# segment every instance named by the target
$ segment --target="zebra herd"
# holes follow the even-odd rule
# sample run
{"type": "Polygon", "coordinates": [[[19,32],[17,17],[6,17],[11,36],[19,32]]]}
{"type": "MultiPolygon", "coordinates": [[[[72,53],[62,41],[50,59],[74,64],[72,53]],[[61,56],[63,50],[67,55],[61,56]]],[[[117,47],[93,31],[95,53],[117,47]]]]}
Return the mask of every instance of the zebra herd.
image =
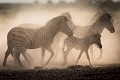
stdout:
{"type": "Polygon", "coordinates": [[[111,15],[108,13],[104,13],[100,16],[96,22],[89,26],[91,27],[87,28],[85,34],[83,38],[78,38],[74,36],[73,36],[75,31],[73,26],[68,25],[68,22],[71,21],[71,16],[69,12],[66,12],[61,15],[54,18],[50,20],[42,27],[34,29],[28,28],[28,27],[34,25],[32,24],[24,24],[18,25],[18,26],[13,28],[8,32],[7,39],[7,44],[8,48],[6,52],[5,53],[4,61],[3,62],[3,66],[7,65],[6,64],[7,59],[10,54],[13,56],[15,64],[17,63],[20,65],[18,66],[23,66],[23,65],[20,59],[20,54],[22,54],[25,59],[30,63],[29,56],[27,53],[27,49],[32,49],[41,48],[41,52],[42,58],[41,62],[42,66],[46,66],[51,60],[54,55],[54,53],[51,47],[54,37],[58,34],[56,33],[62,32],[68,36],[64,41],[64,45],[66,45],[67,49],[66,48],[65,52],[63,48],[64,60],[64,65],[67,65],[67,56],[72,48],[79,49],[81,49],[80,55],[79,55],[77,60],[76,63],[76,65],[78,61],[84,51],[85,51],[91,67],[93,65],[91,64],[88,52],[88,48],[91,46],[89,45],[96,44],[101,50],[102,46],[100,37],[103,30],[105,28],[111,32],[112,33],[116,32],[115,31],[113,24],[113,21],[111,15]],[[45,50],[48,50],[51,54],[51,56],[50,56],[45,64],[43,64],[43,62],[45,54],[45,50]],[[27,26],[27,29],[26,27],[27,26]]]}

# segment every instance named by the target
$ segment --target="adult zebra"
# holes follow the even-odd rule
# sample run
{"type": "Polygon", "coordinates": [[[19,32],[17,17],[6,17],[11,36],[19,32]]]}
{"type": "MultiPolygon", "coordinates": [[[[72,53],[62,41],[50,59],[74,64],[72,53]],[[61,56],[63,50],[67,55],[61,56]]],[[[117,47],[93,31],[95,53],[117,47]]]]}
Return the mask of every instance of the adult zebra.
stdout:
{"type": "MultiPolygon", "coordinates": [[[[115,31],[115,27],[114,29],[113,22],[114,22],[111,16],[108,12],[103,12],[101,13],[100,11],[96,13],[95,17],[97,17],[96,20],[92,25],[84,26],[74,25],[77,26],[74,31],[74,36],[77,37],[83,38],[90,35],[96,34],[100,34],[101,36],[101,34],[105,28],[112,33],[116,32],[115,31]]],[[[93,53],[92,48],[93,44],[90,48],[91,53],[92,57],[93,60],[93,53]]],[[[100,54],[101,52],[99,59],[102,57],[102,49],[99,50],[101,51],[100,54]]]]}
{"type": "Polygon", "coordinates": [[[77,64],[79,59],[80,59],[81,56],[84,51],[85,51],[87,57],[90,65],[91,66],[93,65],[91,64],[88,52],[88,50],[90,46],[90,45],[95,44],[98,46],[96,47],[102,48],[101,39],[100,40],[101,35],[97,34],[95,34],[93,35],[87,36],[84,38],[71,37],[67,37],[64,41],[63,53],[64,57],[64,65],[67,65],[67,57],[70,51],[74,48],[78,50],[81,50],[80,55],[79,55],[77,60],[76,63],[77,64]],[[65,46],[66,44],[67,49],[64,51],[65,46]]]}
{"type": "MultiPolygon", "coordinates": [[[[4,63],[3,61],[3,66],[7,65],[6,64],[7,57],[8,57],[10,53],[15,52],[13,53],[14,57],[14,61],[17,61],[20,66],[23,66],[20,60],[20,53],[25,54],[26,50],[29,49],[33,49],[40,48],[41,46],[42,58],[42,64],[43,66],[43,61],[45,53],[45,50],[48,50],[51,54],[51,55],[45,64],[46,66],[49,63],[54,54],[53,49],[52,51],[51,44],[53,43],[53,39],[56,35],[58,32],[62,32],[69,36],[73,36],[73,34],[71,30],[67,24],[68,20],[67,17],[60,15],[62,16],[58,16],[48,21],[45,26],[44,26],[40,28],[35,29],[27,28],[23,27],[26,26],[28,27],[34,24],[22,24],[16,27],[11,29],[8,34],[7,37],[7,42],[8,48],[5,54],[4,63]]],[[[26,57],[27,59],[27,56],[26,57]]]]}
{"type": "MultiPolygon", "coordinates": [[[[80,27],[78,31],[79,32],[81,33],[79,35],[77,32],[77,36],[80,36],[81,34],[82,38],[83,38],[87,36],[97,34],[101,35],[102,32],[105,28],[112,33],[116,32],[115,31],[113,24],[113,20],[110,14],[108,13],[104,13],[102,14],[101,14],[99,18],[97,19],[99,20],[95,20],[97,21],[91,25],[83,27],[83,28],[80,27]]],[[[99,53],[101,53],[99,58],[98,58],[99,60],[102,56],[102,48],[100,48],[101,52],[99,53]]],[[[76,32],[75,31],[77,30],[74,30],[74,35],[76,32]]],[[[77,29],[79,28],[74,28],[77,29]]]]}

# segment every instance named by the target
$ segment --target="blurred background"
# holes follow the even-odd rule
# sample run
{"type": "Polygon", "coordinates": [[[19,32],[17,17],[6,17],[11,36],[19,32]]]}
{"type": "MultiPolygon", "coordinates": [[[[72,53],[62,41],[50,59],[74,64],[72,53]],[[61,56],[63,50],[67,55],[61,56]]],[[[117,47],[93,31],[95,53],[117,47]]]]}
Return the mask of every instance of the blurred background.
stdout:
{"type": "MultiPolygon", "coordinates": [[[[18,25],[24,23],[31,23],[41,25],[45,25],[46,22],[54,17],[55,17],[62,14],[62,12],[68,12],[71,14],[73,22],[77,25],[83,26],[87,26],[93,24],[92,19],[95,15],[98,10],[102,9],[106,10],[112,15],[114,22],[114,26],[116,30],[116,32],[112,34],[113,33],[111,33],[105,29],[102,33],[102,37],[103,51],[103,56],[101,60],[97,61],[94,62],[98,64],[100,63],[105,64],[112,64],[119,63],[120,61],[120,17],[120,0],[0,0],[0,36],[1,34],[0,41],[0,64],[1,66],[4,58],[5,52],[7,48],[7,34],[9,31],[9,30],[18,25]]],[[[55,53],[55,54],[51,62],[48,66],[54,66],[60,67],[62,62],[63,62],[63,54],[60,50],[62,49],[64,39],[58,41],[58,39],[54,41],[52,47],[55,53]]],[[[40,64],[41,56],[41,49],[35,49],[33,50],[28,50],[29,54],[33,57],[32,65],[36,66],[37,65],[42,65],[40,64]]],[[[73,49],[69,55],[68,56],[68,61],[69,65],[74,64],[78,56],[80,51],[73,49]]],[[[85,54],[84,53],[79,61],[79,64],[83,65],[88,64],[88,61],[85,54]]],[[[99,51],[100,50],[95,47],[94,48],[94,59],[96,60],[98,57],[100,53],[99,51]]],[[[11,66],[15,63],[13,63],[13,59],[10,54],[7,63],[7,65],[11,66]]],[[[44,63],[47,60],[50,55],[50,53],[46,51],[44,63]]],[[[22,56],[21,55],[22,62],[23,62],[27,65],[22,56]]],[[[64,33],[63,36],[65,36],[64,33]]]]}

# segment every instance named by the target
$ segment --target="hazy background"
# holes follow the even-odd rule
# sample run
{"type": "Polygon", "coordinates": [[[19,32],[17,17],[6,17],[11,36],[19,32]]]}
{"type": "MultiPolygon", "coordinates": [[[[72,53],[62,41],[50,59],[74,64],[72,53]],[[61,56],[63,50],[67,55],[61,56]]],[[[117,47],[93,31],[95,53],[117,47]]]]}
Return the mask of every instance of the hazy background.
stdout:
{"type": "MultiPolygon", "coordinates": [[[[116,31],[115,33],[111,33],[105,29],[102,34],[102,38],[103,50],[103,58],[95,63],[103,63],[105,64],[110,63],[119,63],[120,61],[120,37],[120,13],[120,4],[119,0],[75,0],[0,0],[0,32],[1,36],[0,41],[0,62],[2,66],[2,63],[4,58],[5,52],[7,48],[7,34],[9,30],[18,25],[22,23],[31,23],[40,25],[44,25],[46,22],[54,17],[62,14],[62,12],[70,12],[73,22],[77,25],[85,26],[93,24],[92,19],[97,11],[100,9],[104,9],[108,10],[111,14],[114,20],[114,24],[116,31]]],[[[55,54],[51,62],[48,66],[55,66],[59,67],[62,65],[60,65],[63,61],[63,54],[61,51],[63,45],[63,41],[65,37],[64,33],[63,35],[64,37],[63,39],[58,41],[56,39],[54,42],[52,46],[53,50],[54,50],[55,54]],[[59,41],[59,45],[57,47],[56,43],[58,44],[59,41]]],[[[32,50],[28,50],[29,53],[33,58],[32,64],[35,66],[36,65],[40,65],[41,55],[41,49],[36,49],[32,50]]],[[[69,55],[68,57],[68,61],[69,65],[74,64],[80,52],[74,49],[73,49],[69,55]]],[[[79,61],[79,64],[86,65],[84,64],[88,64],[88,61],[85,54],[84,53],[79,61]]],[[[99,54],[99,48],[98,50],[95,46],[94,48],[94,58],[95,60],[98,58],[99,54]]],[[[8,60],[7,65],[13,65],[13,59],[10,54],[8,60]]],[[[45,59],[44,62],[47,60],[50,55],[51,54],[46,51],[45,59]]],[[[22,62],[26,63],[25,62],[22,56],[21,55],[22,62]]]]}

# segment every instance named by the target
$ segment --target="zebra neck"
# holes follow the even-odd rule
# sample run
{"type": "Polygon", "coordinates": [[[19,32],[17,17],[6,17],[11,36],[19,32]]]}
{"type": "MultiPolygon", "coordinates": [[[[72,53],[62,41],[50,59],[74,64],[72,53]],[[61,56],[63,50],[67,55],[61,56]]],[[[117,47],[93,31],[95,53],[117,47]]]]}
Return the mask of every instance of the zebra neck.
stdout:
{"type": "Polygon", "coordinates": [[[94,42],[92,38],[88,38],[89,45],[95,44],[94,43],[94,42]]]}
{"type": "Polygon", "coordinates": [[[94,34],[101,34],[104,29],[103,24],[99,19],[98,21],[96,21],[92,26],[94,27],[92,27],[94,34]]]}
{"type": "Polygon", "coordinates": [[[53,36],[54,34],[54,36],[60,31],[61,25],[61,18],[56,18],[56,19],[53,23],[52,22],[50,27],[49,25],[49,28],[52,33],[53,36]]]}
{"type": "Polygon", "coordinates": [[[54,34],[54,36],[59,32],[58,25],[54,25],[56,26],[50,28],[50,29],[52,33],[53,36],[54,34]]]}

